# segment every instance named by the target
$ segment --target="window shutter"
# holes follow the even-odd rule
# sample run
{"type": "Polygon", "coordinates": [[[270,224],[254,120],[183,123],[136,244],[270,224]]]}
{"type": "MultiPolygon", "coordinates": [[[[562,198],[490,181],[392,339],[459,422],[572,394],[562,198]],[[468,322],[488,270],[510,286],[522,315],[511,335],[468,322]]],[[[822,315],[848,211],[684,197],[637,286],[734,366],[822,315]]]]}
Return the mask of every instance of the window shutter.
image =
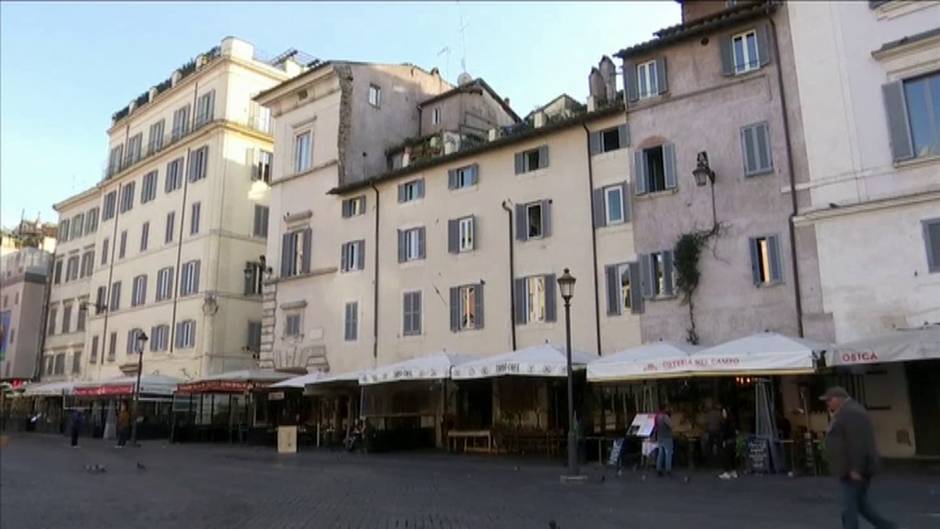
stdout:
{"type": "Polygon", "coordinates": [[[470,166],[470,182],[472,186],[478,183],[478,178],[479,168],[478,164],[474,164],[470,166]]]}
{"type": "Polygon", "coordinates": [[[606,265],[605,269],[607,289],[607,304],[608,302],[607,313],[610,316],[621,314],[620,303],[620,298],[618,293],[619,287],[618,267],[615,265],[606,265]]]}
{"type": "Polygon", "coordinates": [[[398,262],[401,263],[405,262],[406,258],[406,247],[405,232],[402,230],[397,230],[398,238],[398,262]]]}
{"type": "Polygon", "coordinates": [[[547,145],[543,145],[538,148],[539,156],[539,169],[545,168],[549,166],[549,153],[547,145]]]}
{"type": "Polygon", "coordinates": [[[365,214],[367,205],[367,199],[366,195],[362,195],[358,197],[358,199],[361,203],[361,210],[363,215],[365,214]]]}
{"type": "Polygon", "coordinates": [[[749,238],[749,247],[751,259],[752,281],[755,286],[759,286],[761,285],[759,248],[758,243],[756,238],[749,238]]]}
{"type": "Polygon", "coordinates": [[[745,176],[749,176],[755,172],[755,159],[756,157],[754,148],[753,131],[752,127],[747,126],[740,129],[741,142],[742,146],[742,154],[745,176]]]}
{"type": "Polygon", "coordinates": [[[423,178],[416,181],[417,193],[417,197],[422,199],[425,195],[425,182],[423,178]]]}
{"type": "Polygon", "coordinates": [[[450,219],[448,222],[448,252],[454,254],[459,252],[459,220],[455,219],[450,219]]]}
{"type": "Polygon", "coordinates": [[[527,222],[525,205],[521,204],[516,204],[516,239],[520,241],[527,241],[527,222]]]}
{"type": "Polygon", "coordinates": [[[303,230],[303,244],[302,267],[302,273],[309,273],[311,266],[312,240],[312,228],[307,228],[303,230]]]}
{"type": "Polygon", "coordinates": [[[631,213],[630,209],[631,201],[631,197],[629,193],[629,185],[625,180],[621,185],[621,199],[623,210],[624,223],[630,222],[631,218],[631,213]]]}
{"type": "Polygon", "coordinates": [[[660,57],[656,59],[657,81],[658,94],[662,94],[668,91],[666,57],[660,57]]]}
{"type": "Polygon", "coordinates": [[[477,228],[477,218],[474,214],[471,218],[472,218],[472,229],[473,235],[471,249],[476,250],[478,246],[479,232],[477,228]]]}
{"type": "Polygon", "coordinates": [[[896,162],[914,158],[914,153],[909,120],[902,81],[897,81],[881,85],[888,122],[888,128],[893,159],[896,162]]]}
{"type": "Polygon", "coordinates": [[[653,286],[655,279],[653,276],[652,257],[650,254],[644,254],[639,256],[640,277],[640,281],[642,296],[645,299],[652,299],[654,290],[653,286]]]}
{"type": "Polygon", "coordinates": [[[674,293],[674,275],[673,256],[673,252],[671,250],[662,252],[663,273],[664,281],[664,294],[671,297],[674,293]]]}
{"type": "Polygon", "coordinates": [[[526,310],[525,310],[527,291],[525,278],[519,278],[514,280],[514,305],[515,325],[521,325],[526,324],[526,310]]]}
{"type": "Polygon", "coordinates": [[[665,178],[665,185],[667,189],[673,189],[677,187],[676,161],[675,146],[671,142],[663,145],[664,166],[665,178]]]}
{"type": "Polygon", "coordinates": [[[402,204],[405,200],[405,188],[404,184],[399,184],[398,187],[398,202],[402,204]]]}
{"type": "Polygon", "coordinates": [[[601,153],[601,132],[591,132],[589,135],[589,146],[591,155],[595,155],[601,153]]]}
{"type": "Polygon", "coordinates": [[[780,258],[779,237],[775,235],[768,237],[769,258],[770,268],[770,276],[773,282],[782,282],[782,271],[780,258]]]}
{"type": "Polygon", "coordinates": [[[606,225],[606,213],[605,194],[604,189],[595,189],[593,192],[594,209],[593,213],[594,219],[594,227],[597,228],[602,227],[606,225]]]}
{"type": "Polygon", "coordinates": [[[523,153],[515,153],[514,159],[515,169],[515,175],[521,174],[525,171],[523,153]]]}
{"type": "Polygon", "coordinates": [[[261,208],[257,204],[254,208],[253,231],[253,235],[257,236],[260,234],[261,220],[261,208]]]}
{"type": "MultiPolygon", "coordinates": [[[[250,267],[251,271],[252,272],[244,277],[244,295],[248,295],[252,293],[252,287],[255,280],[256,268],[249,263],[246,263],[246,268],[250,267]]],[[[158,296],[161,289],[161,285],[162,275],[158,273],[158,277],[157,286],[158,296]]],[[[153,335],[156,333],[152,333],[152,337],[153,335]]]]}
{"type": "Polygon", "coordinates": [[[772,55],[770,30],[767,24],[762,24],[755,29],[758,51],[757,49],[759,64],[762,66],[769,64],[772,55]]]}
{"type": "Polygon", "coordinates": [[[767,171],[773,168],[772,152],[769,137],[769,126],[766,122],[758,125],[755,129],[757,151],[760,170],[767,171]]]}
{"type": "Polygon", "coordinates": [[[417,229],[418,243],[418,250],[419,258],[424,259],[426,256],[426,252],[425,248],[426,242],[426,231],[425,227],[421,227],[417,229]]]}
{"type": "Polygon", "coordinates": [[[341,216],[344,218],[349,218],[351,215],[351,203],[349,199],[344,199],[341,204],[341,216]]]}
{"type": "Polygon", "coordinates": [[[557,320],[556,305],[556,278],[555,274],[547,274],[544,279],[545,285],[544,294],[545,292],[545,320],[548,322],[553,322],[557,320]]]}
{"type": "Polygon", "coordinates": [[[719,47],[721,64],[721,73],[725,76],[730,76],[734,75],[734,64],[732,48],[731,35],[723,35],[718,39],[719,43],[719,47]]]}
{"type": "Polygon", "coordinates": [[[191,293],[199,293],[200,273],[200,268],[201,262],[196,260],[193,264],[193,277],[192,284],[191,293]]]}
{"type": "Polygon", "coordinates": [[[411,293],[408,292],[404,293],[402,298],[403,302],[402,309],[403,333],[406,335],[410,333],[412,329],[412,304],[411,293]]]}
{"type": "Polygon", "coordinates": [[[631,291],[631,313],[635,314],[642,313],[644,309],[644,297],[642,291],[642,282],[639,263],[635,262],[631,262],[629,265],[630,283],[631,291]]]}
{"type": "Polygon", "coordinates": [[[543,238],[551,237],[552,231],[551,202],[551,200],[544,200],[541,202],[542,214],[542,234],[543,238]]]}
{"type": "Polygon", "coordinates": [[[645,162],[643,149],[634,151],[634,171],[635,193],[638,195],[646,194],[647,190],[647,178],[645,172],[645,162]]]}
{"type": "Polygon", "coordinates": [[[448,189],[452,190],[457,188],[457,169],[449,169],[448,172],[448,189]]]}
{"type": "Polygon", "coordinates": [[[450,290],[450,327],[451,331],[455,332],[459,330],[460,308],[459,287],[452,287],[450,290]]]}
{"type": "Polygon", "coordinates": [[[475,295],[475,301],[476,315],[475,328],[479,329],[484,327],[484,293],[483,295],[484,283],[476,284],[474,289],[475,295]]]}
{"type": "Polygon", "coordinates": [[[361,240],[356,243],[358,247],[357,258],[357,267],[360,271],[364,269],[365,247],[365,240],[361,240]]]}
{"type": "Polygon", "coordinates": [[[631,62],[625,62],[623,66],[625,78],[625,85],[627,93],[627,97],[630,102],[638,101],[639,97],[638,92],[638,83],[635,63],[631,62]]]}
{"type": "Polygon", "coordinates": [[[620,148],[624,148],[630,144],[630,137],[628,124],[624,124],[617,127],[618,131],[619,141],[620,148]]]}
{"type": "Polygon", "coordinates": [[[349,249],[349,243],[343,243],[341,246],[341,262],[340,271],[344,272],[348,271],[347,265],[349,249]]]}

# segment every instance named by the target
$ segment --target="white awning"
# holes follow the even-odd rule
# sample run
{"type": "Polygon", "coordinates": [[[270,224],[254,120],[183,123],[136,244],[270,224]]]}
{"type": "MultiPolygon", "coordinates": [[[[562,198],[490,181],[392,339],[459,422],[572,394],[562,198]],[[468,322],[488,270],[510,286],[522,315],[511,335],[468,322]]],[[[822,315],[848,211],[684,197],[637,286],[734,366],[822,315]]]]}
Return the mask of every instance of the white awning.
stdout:
{"type": "Polygon", "coordinates": [[[610,382],[674,376],[689,376],[695,369],[694,354],[704,348],[685,343],[657,342],[635,347],[593,360],[587,364],[587,380],[591,382],[610,382]]]}
{"type": "Polygon", "coordinates": [[[791,337],[772,332],[763,332],[730,341],[696,352],[693,356],[695,367],[694,375],[733,375],[737,374],[758,375],[763,374],[772,375],[810,373],[814,372],[817,359],[821,358],[825,352],[833,350],[833,345],[802,338],[791,337]]]}
{"type": "MultiPolygon", "coordinates": [[[[451,371],[451,379],[476,379],[508,375],[523,376],[552,377],[565,377],[567,373],[567,365],[565,349],[549,344],[542,344],[503,354],[483,358],[479,360],[467,362],[453,367],[451,371]]],[[[574,369],[583,369],[587,363],[593,359],[593,355],[572,351],[572,363],[574,369]]]]}
{"type": "Polygon", "coordinates": [[[940,323],[921,327],[897,329],[888,333],[840,345],[836,351],[832,351],[827,354],[827,366],[845,366],[865,364],[910,361],[940,358],[940,323]]]}
{"type": "Polygon", "coordinates": [[[453,367],[477,360],[478,357],[456,353],[439,352],[388,365],[365,371],[359,376],[359,384],[368,385],[390,382],[424,380],[436,380],[450,378],[453,367]]]}
{"type": "Polygon", "coordinates": [[[327,376],[326,372],[316,371],[315,372],[291,378],[272,384],[268,387],[273,389],[280,388],[284,388],[288,389],[292,388],[299,389],[303,389],[308,384],[312,383],[321,378],[327,376]]]}
{"type": "Polygon", "coordinates": [[[54,382],[56,383],[36,384],[31,384],[27,386],[23,392],[23,396],[54,396],[71,395],[76,383],[74,382],[54,382]]]}
{"type": "MultiPolygon", "coordinates": [[[[125,396],[133,394],[137,379],[136,375],[118,377],[96,382],[84,382],[75,385],[74,392],[76,396],[88,397],[103,396],[125,396]]],[[[154,374],[140,376],[140,394],[155,395],[172,395],[181,381],[176,378],[164,375],[154,374]]]]}

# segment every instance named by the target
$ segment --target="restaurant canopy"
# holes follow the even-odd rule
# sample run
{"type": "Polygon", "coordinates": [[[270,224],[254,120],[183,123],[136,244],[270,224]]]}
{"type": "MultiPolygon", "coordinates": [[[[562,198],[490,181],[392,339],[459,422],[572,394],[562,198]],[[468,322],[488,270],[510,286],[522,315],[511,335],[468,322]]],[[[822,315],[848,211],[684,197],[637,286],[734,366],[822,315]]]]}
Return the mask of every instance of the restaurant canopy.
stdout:
{"type": "Polygon", "coordinates": [[[75,382],[54,382],[56,383],[35,384],[31,384],[27,386],[23,393],[23,396],[56,396],[71,395],[75,386],[75,382]]]}
{"type": "Polygon", "coordinates": [[[205,393],[244,393],[260,387],[265,387],[271,384],[293,377],[296,373],[267,369],[246,369],[221,373],[191,382],[180,384],[177,389],[178,393],[192,394],[205,393]]]}
{"type": "MultiPolygon", "coordinates": [[[[487,357],[453,366],[450,377],[456,380],[463,379],[476,379],[508,375],[546,377],[567,377],[566,350],[547,343],[503,354],[487,357]]],[[[585,353],[572,351],[572,365],[575,370],[583,369],[593,356],[585,353]]]]}
{"type": "Polygon", "coordinates": [[[309,395],[315,394],[318,390],[339,387],[346,388],[359,385],[359,379],[366,370],[358,370],[354,371],[332,374],[328,373],[324,373],[310,381],[306,382],[304,386],[305,389],[304,394],[309,395]]]}
{"type": "Polygon", "coordinates": [[[303,389],[308,383],[312,383],[321,378],[327,376],[323,371],[317,371],[307,374],[286,379],[267,386],[272,389],[303,389]]]}
{"type": "MultiPolygon", "coordinates": [[[[133,395],[137,379],[136,375],[118,377],[99,382],[78,383],[74,388],[73,393],[76,397],[90,397],[129,396],[133,395]]],[[[140,376],[140,394],[166,396],[172,395],[181,380],[166,375],[151,374],[140,376]]]]}
{"type": "Polygon", "coordinates": [[[657,342],[632,348],[593,360],[587,364],[587,380],[591,382],[608,382],[684,376],[690,376],[695,370],[694,354],[704,348],[685,343],[657,342]]]}
{"type": "Polygon", "coordinates": [[[380,367],[362,372],[359,378],[360,385],[370,385],[390,382],[446,379],[451,377],[451,371],[453,367],[477,360],[477,357],[456,353],[439,352],[380,367]]]}
{"type": "Polygon", "coordinates": [[[880,335],[839,345],[836,351],[830,351],[827,355],[827,366],[847,366],[863,364],[897,362],[940,358],[940,323],[913,328],[902,328],[880,335]]]}
{"type": "Polygon", "coordinates": [[[773,332],[762,332],[726,342],[697,352],[692,356],[695,366],[694,375],[773,375],[813,373],[817,362],[826,352],[834,349],[833,345],[802,338],[791,337],[773,332]]]}

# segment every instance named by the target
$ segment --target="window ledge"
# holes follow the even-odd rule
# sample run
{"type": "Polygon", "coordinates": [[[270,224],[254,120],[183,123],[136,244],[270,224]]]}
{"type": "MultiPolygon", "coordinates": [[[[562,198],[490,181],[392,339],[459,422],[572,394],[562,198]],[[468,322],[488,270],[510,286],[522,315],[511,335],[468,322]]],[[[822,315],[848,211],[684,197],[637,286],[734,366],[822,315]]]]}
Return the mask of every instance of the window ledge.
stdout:
{"type": "Polygon", "coordinates": [[[782,286],[786,283],[780,279],[779,281],[775,281],[770,283],[762,283],[754,286],[759,289],[771,289],[782,286]]]}
{"type": "Polygon", "coordinates": [[[891,19],[902,16],[927,8],[940,4],[940,2],[932,1],[921,1],[913,2],[896,0],[887,2],[876,7],[874,12],[878,20],[891,19]]]}
{"type": "Polygon", "coordinates": [[[940,163],[940,155],[926,155],[928,156],[917,157],[907,160],[898,161],[893,164],[896,169],[903,169],[938,163],[940,163]]]}
{"type": "Polygon", "coordinates": [[[310,272],[286,277],[281,277],[270,280],[271,284],[286,282],[334,273],[337,271],[338,267],[335,266],[331,267],[327,267],[316,269],[310,272]]]}
{"type": "Polygon", "coordinates": [[[535,178],[543,175],[548,172],[548,167],[537,169],[535,170],[525,171],[516,175],[517,177],[522,178],[535,178]]]}
{"type": "Polygon", "coordinates": [[[479,183],[477,183],[472,185],[454,188],[448,190],[453,193],[458,194],[463,193],[474,192],[479,190],[479,183]]]}
{"type": "Polygon", "coordinates": [[[658,301],[662,301],[673,300],[678,298],[678,294],[673,294],[671,295],[659,295],[645,299],[652,302],[658,301]]]}
{"type": "Polygon", "coordinates": [[[678,192],[678,185],[677,187],[660,191],[650,192],[645,193],[637,195],[638,194],[634,194],[634,198],[641,200],[649,200],[660,197],[677,194],[678,192]]]}
{"type": "Polygon", "coordinates": [[[775,167],[770,167],[772,168],[751,173],[744,172],[745,179],[756,178],[758,177],[771,175],[775,174],[775,167]]]}
{"type": "Polygon", "coordinates": [[[418,258],[420,259],[407,260],[398,264],[403,268],[414,268],[424,264],[427,258],[418,258]]]}

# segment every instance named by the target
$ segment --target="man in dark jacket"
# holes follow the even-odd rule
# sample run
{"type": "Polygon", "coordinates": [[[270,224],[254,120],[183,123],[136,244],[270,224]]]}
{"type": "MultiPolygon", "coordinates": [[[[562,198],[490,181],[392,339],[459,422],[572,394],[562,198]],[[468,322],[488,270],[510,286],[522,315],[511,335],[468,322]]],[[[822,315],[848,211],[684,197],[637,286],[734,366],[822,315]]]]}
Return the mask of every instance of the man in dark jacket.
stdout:
{"type": "Polygon", "coordinates": [[[833,387],[828,389],[820,399],[826,402],[828,408],[832,415],[826,438],[826,447],[831,473],[840,481],[843,499],[842,524],[844,529],[859,529],[858,515],[862,516],[878,529],[895,529],[897,525],[881,516],[870,503],[868,493],[871,481],[878,467],[878,457],[872,424],[864,407],[852,399],[844,388],[833,387]]]}

